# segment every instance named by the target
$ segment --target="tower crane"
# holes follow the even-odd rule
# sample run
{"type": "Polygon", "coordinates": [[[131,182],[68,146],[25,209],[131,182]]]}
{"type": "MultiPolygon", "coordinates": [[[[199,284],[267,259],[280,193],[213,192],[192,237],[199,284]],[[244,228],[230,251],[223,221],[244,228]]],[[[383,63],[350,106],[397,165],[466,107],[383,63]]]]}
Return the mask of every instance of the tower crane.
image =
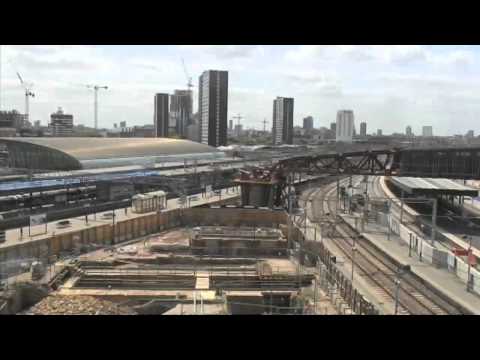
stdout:
{"type": "Polygon", "coordinates": [[[102,89],[107,90],[108,88],[108,86],[91,85],[86,85],[87,88],[95,90],[94,91],[94,126],[96,131],[98,128],[98,90],[102,89]]]}
{"type": "Polygon", "coordinates": [[[240,121],[244,118],[239,114],[237,115],[232,118],[237,120],[237,125],[235,130],[236,136],[240,136],[240,121]]]}
{"type": "Polygon", "coordinates": [[[262,120],[263,126],[263,131],[265,134],[266,130],[266,126],[268,122],[267,121],[265,117],[263,121],[262,120]]]}
{"type": "Polygon", "coordinates": [[[193,83],[192,82],[192,77],[190,77],[188,72],[183,58],[182,59],[182,64],[185,75],[187,79],[187,87],[189,91],[194,87],[193,83]]]}
{"type": "Polygon", "coordinates": [[[33,83],[25,83],[19,73],[17,71],[17,75],[23,88],[25,89],[25,122],[29,121],[29,99],[30,97],[34,98],[36,96],[35,95],[31,90],[33,86],[33,83]]]}
{"type": "Polygon", "coordinates": [[[233,119],[236,119],[237,121],[237,125],[240,125],[240,121],[244,118],[240,115],[242,114],[238,114],[238,115],[233,117],[233,119]]]}
{"type": "Polygon", "coordinates": [[[190,108],[187,123],[188,125],[192,121],[191,116],[193,112],[193,90],[192,90],[194,86],[192,82],[192,78],[189,74],[188,72],[183,57],[182,59],[182,64],[183,68],[187,81],[187,85],[188,91],[190,98],[189,104],[190,108]]]}

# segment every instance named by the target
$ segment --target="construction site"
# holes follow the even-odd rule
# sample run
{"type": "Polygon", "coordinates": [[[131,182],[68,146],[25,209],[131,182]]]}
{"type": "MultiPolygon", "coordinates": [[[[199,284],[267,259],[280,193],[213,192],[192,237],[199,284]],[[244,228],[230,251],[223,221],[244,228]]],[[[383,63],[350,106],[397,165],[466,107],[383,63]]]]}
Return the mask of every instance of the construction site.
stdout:
{"type": "MultiPolygon", "coordinates": [[[[6,227],[0,249],[0,272],[4,280],[0,298],[0,314],[83,314],[234,315],[238,314],[329,315],[424,315],[475,314],[480,313],[477,228],[471,214],[476,209],[465,206],[465,198],[478,196],[478,190],[454,180],[429,178],[413,178],[408,166],[410,152],[383,151],[289,157],[267,164],[248,165],[239,162],[237,170],[221,184],[192,187],[190,193],[181,188],[175,192],[164,186],[175,182],[161,177],[149,183],[156,191],[135,194],[120,208],[90,209],[70,213],[53,226],[38,215],[31,216],[27,236],[10,220],[3,220],[6,227]]],[[[459,170],[444,169],[436,175],[427,162],[419,174],[457,179],[459,170]]],[[[461,169],[464,178],[477,178],[476,167],[461,169]]],[[[36,186],[58,186],[51,182],[44,184],[40,181],[30,184],[36,186]]],[[[4,191],[21,191],[5,182],[4,191]]],[[[143,179],[154,176],[144,172],[139,177],[143,179]]],[[[181,171],[188,173],[190,169],[184,164],[181,171]]],[[[202,181],[216,183],[214,177],[202,181]]]]}
{"type": "MultiPolygon", "coordinates": [[[[46,289],[44,298],[31,308],[20,310],[25,314],[55,314],[64,310],[68,314],[96,313],[135,314],[302,314],[313,308],[313,299],[316,277],[300,264],[289,248],[287,218],[284,212],[267,209],[251,209],[229,205],[203,208],[178,209],[164,214],[151,214],[142,220],[148,234],[113,246],[100,246],[100,249],[49,264],[41,277],[35,280],[37,287],[46,289]],[[108,306],[99,301],[105,301],[112,305],[108,306]]],[[[335,307],[326,303],[321,309],[326,313],[336,313],[335,307]]],[[[12,309],[16,306],[14,299],[9,299],[3,307],[12,309]]],[[[71,240],[76,236],[79,242],[84,244],[89,240],[72,233],[71,240]]],[[[130,225],[118,223],[128,231],[130,225]]],[[[317,295],[321,297],[320,292],[315,289],[317,295]]],[[[129,230],[135,232],[134,225],[129,230]]]]}

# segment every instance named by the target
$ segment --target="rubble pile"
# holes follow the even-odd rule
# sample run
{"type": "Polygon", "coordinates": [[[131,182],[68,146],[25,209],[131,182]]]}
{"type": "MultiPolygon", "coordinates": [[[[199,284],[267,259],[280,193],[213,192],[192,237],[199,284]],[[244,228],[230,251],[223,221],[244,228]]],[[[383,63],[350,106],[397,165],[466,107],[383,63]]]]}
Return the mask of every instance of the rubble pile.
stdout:
{"type": "Polygon", "coordinates": [[[112,302],[94,297],[90,296],[68,296],[52,295],[47,297],[27,311],[26,314],[31,315],[134,315],[137,313],[127,308],[121,307],[112,302]]]}

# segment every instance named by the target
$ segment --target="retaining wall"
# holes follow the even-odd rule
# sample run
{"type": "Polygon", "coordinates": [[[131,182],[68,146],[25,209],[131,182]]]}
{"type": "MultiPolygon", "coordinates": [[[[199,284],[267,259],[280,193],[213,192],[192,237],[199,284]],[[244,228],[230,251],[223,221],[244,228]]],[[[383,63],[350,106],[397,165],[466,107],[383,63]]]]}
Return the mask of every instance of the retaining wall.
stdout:
{"type": "Polygon", "coordinates": [[[89,245],[93,244],[107,246],[142,237],[147,235],[182,226],[200,226],[204,225],[225,226],[239,226],[278,227],[286,222],[286,213],[281,210],[233,208],[223,206],[218,208],[200,208],[178,209],[157,213],[151,213],[144,216],[120,221],[114,225],[106,224],[56,235],[13,245],[9,247],[0,249],[0,262],[22,258],[45,258],[52,255],[59,255],[63,253],[70,253],[82,245],[89,245]]]}

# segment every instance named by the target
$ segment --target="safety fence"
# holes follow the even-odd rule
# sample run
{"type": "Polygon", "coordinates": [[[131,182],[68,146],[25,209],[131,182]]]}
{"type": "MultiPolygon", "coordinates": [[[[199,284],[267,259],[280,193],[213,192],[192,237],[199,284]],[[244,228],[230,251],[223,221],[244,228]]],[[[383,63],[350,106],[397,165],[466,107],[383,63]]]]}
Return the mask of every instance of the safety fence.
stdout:
{"type": "Polygon", "coordinates": [[[419,260],[440,268],[444,268],[453,273],[467,286],[468,285],[469,290],[480,295],[480,272],[472,266],[469,267],[468,262],[461,257],[456,255],[447,249],[441,249],[431,245],[432,240],[426,239],[413,231],[406,226],[400,223],[398,219],[391,215],[389,218],[390,227],[393,233],[399,236],[402,241],[409,247],[409,252],[418,256],[419,260]]]}
{"type": "Polygon", "coordinates": [[[358,315],[377,315],[381,312],[361,294],[352,284],[351,280],[342,273],[337,264],[337,258],[324,246],[323,242],[318,242],[314,239],[309,237],[305,229],[294,224],[294,235],[299,241],[299,262],[303,265],[313,265],[315,268],[315,272],[319,279],[318,285],[328,293],[330,298],[342,313],[347,313],[347,309],[358,315]]]}

